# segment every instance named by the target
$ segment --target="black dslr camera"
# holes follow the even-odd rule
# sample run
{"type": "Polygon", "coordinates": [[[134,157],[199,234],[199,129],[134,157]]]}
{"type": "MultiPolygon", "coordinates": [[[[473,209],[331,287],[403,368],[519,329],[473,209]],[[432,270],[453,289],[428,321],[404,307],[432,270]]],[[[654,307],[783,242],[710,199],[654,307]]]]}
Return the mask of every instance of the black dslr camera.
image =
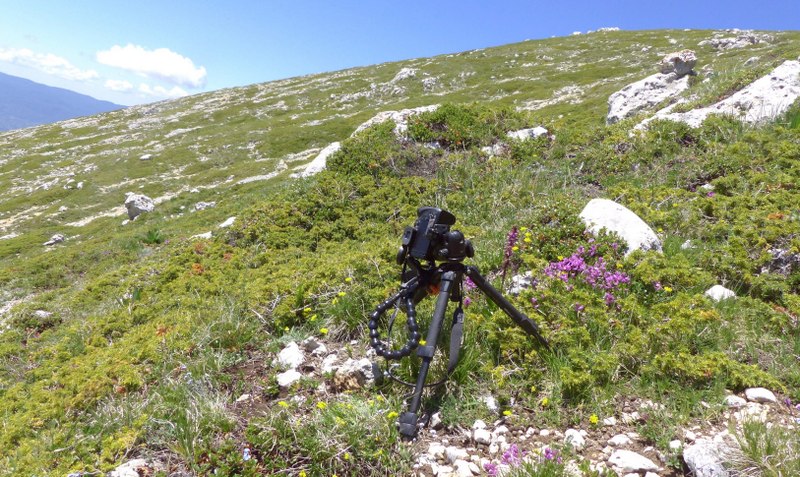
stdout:
{"type": "Polygon", "coordinates": [[[450,226],[454,224],[456,220],[454,215],[442,209],[431,207],[420,207],[418,211],[418,217],[413,226],[406,227],[401,241],[402,245],[397,255],[397,264],[403,264],[409,255],[414,258],[431,262],[436,260],[445,261],[462,261],[465,257],[474,257],[474,250],[471,242],[465,239],[463,233],[457,230],[450,230],[450,226]]]}

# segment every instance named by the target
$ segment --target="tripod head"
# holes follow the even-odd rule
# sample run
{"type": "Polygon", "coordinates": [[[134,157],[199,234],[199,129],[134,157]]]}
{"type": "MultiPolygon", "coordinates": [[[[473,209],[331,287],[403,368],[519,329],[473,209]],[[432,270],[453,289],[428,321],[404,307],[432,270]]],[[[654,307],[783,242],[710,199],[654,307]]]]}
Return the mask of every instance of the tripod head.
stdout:
{"type": "Polygon", "coordinates": [[[456,219],[454,215],[442,209],[431,207],[422,207],[417,210],[418,216],[413,226],[406,227],[401,241],[402,245],[397,255],[397,262],[400,266],[410,258],[427,261],[431,263],[436,261],[461,262],[466,258],[474,256],[474,249],[470,241],[465,239],[463,233],[457,230],[451,230],[450,226],[455,224],[456,219]]]}

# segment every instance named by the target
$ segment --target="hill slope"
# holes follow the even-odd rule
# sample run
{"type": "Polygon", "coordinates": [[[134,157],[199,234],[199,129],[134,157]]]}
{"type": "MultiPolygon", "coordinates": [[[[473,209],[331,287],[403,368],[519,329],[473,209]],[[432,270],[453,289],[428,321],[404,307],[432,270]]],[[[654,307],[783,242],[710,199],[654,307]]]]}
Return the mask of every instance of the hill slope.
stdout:
{"type": "MultiPolygon", "coordinates": [[[[0,387],[0,475],[103,473],[136,456],[146,459],[144,472],[232,475],[409,475],[415,465],[428,474],[446,462],[434,449],[446,439],[490,470],[514,444],[529,451],[558,450],[565,460],[546,459],[559,476],[571,460],[589,476],[614,466],[605,443],[614,434],[633,433],[628,447],[658,462],[659,475],[682,475],[686,457],[671,442],[687,445],[741,423],[724,404],[726,396],[754,386],[769,387],[783,399],[800,400],[799,251],[800,114],[796,108],[766,124],[747,127],[730,118],[712,117],[696,130],[679,123],[655,122],[641,135],[630,131],[649,112],[606,126],[607,97],[651,73],[665,53],[691,47],[700,59],[683,98],[698,108],[725,98],[800,53],[800,33],[772,32],[767,40],[728,49],[702,42],[734,33],[701,31],[596,32],[362,68],[230,89],[0,134],[0,387]],[[439,411],[440,429],[423,429],[415,445],[400,444],[394,424],[405,390],[399,387],[367,388],[365,375],[333,372],[368,355],[366,315],[398,287],[397,245],[420,204],[448,208],[477,249],[474,263],[501,287],[499,275],[530,272],[536,285],[512,297],[514,304],[538,322],[555,352],[543,354],[506,316],[475,292],[468,292],[465,352],[449,384],[426,398],[425,410],[439,411]],[[616,200],[642,217],[658,233],[664,251],[627,253],[617,236],[588,234],[578,215],[595,196],[616,200]],[[377,124],[350,138],[357,127],[380,112],[443,103],[444,107],[412,118],[400,137],[391,122],[377,124]],[[342,148],[328,159],[328,170],[308,179],[289,178],[335,140],[342,148]],[[298,381],[287,386],[279,352],[304,341],[298,381]],[[155,198],[155,209],[128,222],[123,204],[127,191],[155,198]],[[505,132],[543,125],[549,133],[531,141],[513,140],[505,132]],[[703,293],[717,283],[735,291],[739,299],[715,303],[703,293]],[[495,451],[468,431],[478,418],[489,423],[495,451]],[[566,428],[586,431],[582,450],[564,444],[566,428]],[[614,283],[587,278],[607,272],[614,283]]],[[[798,414],[783,403],[746,407],[781,428],[798,414]]],[[[767,460],[797,462],[796,439],[772,432],[789,451],[767,460]]],[[[423,328],[433,307],[426,300],[419,307],[423,328]]],[[[396,371],[407,378],[416,365],[405,363],[396,371]]]]}
{"type": "Polygon", "coordinates": [[[24,128],[41,124],[51,123],[77,117],[91,115],[120,109],[124,107],[107,101],[98,100],[91,97],[60,88],[51,87],[18,77],[0,73],[0,131],[24,128]]]}

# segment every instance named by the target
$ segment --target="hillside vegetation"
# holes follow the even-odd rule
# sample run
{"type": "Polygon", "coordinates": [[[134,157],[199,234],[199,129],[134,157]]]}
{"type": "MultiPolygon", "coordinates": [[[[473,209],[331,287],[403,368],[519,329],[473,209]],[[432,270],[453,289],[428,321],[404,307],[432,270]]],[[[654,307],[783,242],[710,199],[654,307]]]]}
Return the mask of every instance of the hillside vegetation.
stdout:
{"type": "MultiPolygon", "coordinates": [[[[0,135],[0,475],[97,475],[139,456],[159,475],[409,475],[433,438],[426,428],[416,443],[401,443],[394,423],[407,389],[397,386],[344,387],[316,361],[288,391],[278,386],[276,355],[289,343],[315,337],[343,360],[367,355],[367,314],[399,286],[399,268],[393,261],[404,227],[413,223],[419,205],[447,208],[477,250],[473,262],[500,287],[501,277],[530,272],[538,284],[511,297],[515,305],[539,323],[554,352],[538,352],[533,341],[481,295],[470,292],[462,362],[447,384],[425,401],[427,409],[440,412],[443,434],[455,442],[478,420],[501,421],[513,431],[572,427],[598,433],[603,419],[628,412],[630,403],[649,400],[659,404],[646,417],[626,425],[665,458],[660,475],[684,475],[680,452],[668,445],[692,426],[727,425],[723,397],[750,387],[767,387],[791,403],[800,400],[800,265],[792,261],[800,252],[800,104],[768,124],[752,126],[714,115],[699,128],[658,120],[640,134],[629,133],[640,117],[605,126],[608,95],[649,74],[664,54],[687,47],[698,51],[697,74],[685,96],[704,106],[726,97],[800,52],[800,33],[771,33],[772,41],[723,51],[697,44],[713,35],[708,30],[593,33],[309,76],[221,91],[0,135]],[[617,236],[588,234],[577,214],[592,197],[611,198],[635,212],[660,235],[664,253],[627,251],[617,236]],[[356,127],[379,112],[442,103],[440,109],[411,117],[406,138],[398,138],[390,121],[351,135],[356,127]],[[559,279],[569,259],[622,274],[628,279],[603,288],[576,272],[559,279]],[[291,179],[288,175],[333,141],[343,141],[325,171],[307,179],[291,179]],[[125,191],[157,198],[156,210],[123,224],[125,191]],[[508,139],[505,132],[542,125],[550,134],[526,141],[508,139]],[[736,291],[737,299],[716,302],[703,295],[715,283],[736,291]],[[56,232],[67,236],[60,245],[42,246],[56,232]],[[480,148],[507,143],[496,155],[480,148]],[[217,227],[229,217],[236,217],[231,227],[217,227]]],[[[796,428],[766,454],[798,470],[796,428]]],[[[552,444],[590,476],[601,472],[592,457],[552,444]]],[[[521,475],[565,475],[564,464],[543,468],[516,470],[521,475]]],[[[747,427],[752,443],[769,431],[747,427]]],[[[423,303],[419,317],[431,316],[432,304],[423,303]]],[[[402,365],[399,373],[413,374],[414,362],[402,365]]],[[[746,457],[762,451],[745,445],[746,457]]],[[[786,405],[784,417],[798,416],[786,405]]]]}

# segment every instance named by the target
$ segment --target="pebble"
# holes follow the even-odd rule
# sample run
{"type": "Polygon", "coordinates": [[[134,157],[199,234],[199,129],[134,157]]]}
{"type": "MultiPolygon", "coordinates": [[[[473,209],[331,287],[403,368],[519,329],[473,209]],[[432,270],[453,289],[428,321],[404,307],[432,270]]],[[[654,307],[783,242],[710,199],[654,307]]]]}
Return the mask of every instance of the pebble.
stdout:
{"type": "Polygon", "coordinates": [[[615,447],[623,447],[631,444],[632,440],[628,436],[624,434],[618,434],[608,440],[608,445],[615,447]]]}
{"type": "Polygon", "coordinates": [[[469,455],[466,450],[454,446],[450,446],[445,449],[445,454],[447,461],[453,464],[458,460],[462,460],[469,459],[469,455]]]}
{"type": "Polygon", "coordinates": [[[483,444],[487,445],[492,443],[492,436],[490,432],[484,428],[478,428],[473,431],[473,440],[479,444],[483,444]]]}
{"type": "Polygon", "coordinates": [[[658,466],[651,460],[633,451],[618,449],[608,459],[609,463],[618,468],[623,472],[645,472],[658,470],[658,466]]]}
{"type": "Polygon", "coordinates": [[[745,406],[747,402],[745,399],[735,395],[729,395],[725,397],[725,404],[730,408],[739,408],[745,406]]]}
{"type": "Polygon", "coordinates": [[[603,425],[606,426],[615,426],[617,423],[617,421],[615,417],[611,416],[612,417],[604,418],[603,421],[603,425]]]}
{"type": "Polygon", "coordinates": [[[578,430],[574,429],[568,429],[565,433],[564,443],[572,446],[572,448],[578,451],[582,450],[585,446],[586,442],[584,436],[578,430]]]}

